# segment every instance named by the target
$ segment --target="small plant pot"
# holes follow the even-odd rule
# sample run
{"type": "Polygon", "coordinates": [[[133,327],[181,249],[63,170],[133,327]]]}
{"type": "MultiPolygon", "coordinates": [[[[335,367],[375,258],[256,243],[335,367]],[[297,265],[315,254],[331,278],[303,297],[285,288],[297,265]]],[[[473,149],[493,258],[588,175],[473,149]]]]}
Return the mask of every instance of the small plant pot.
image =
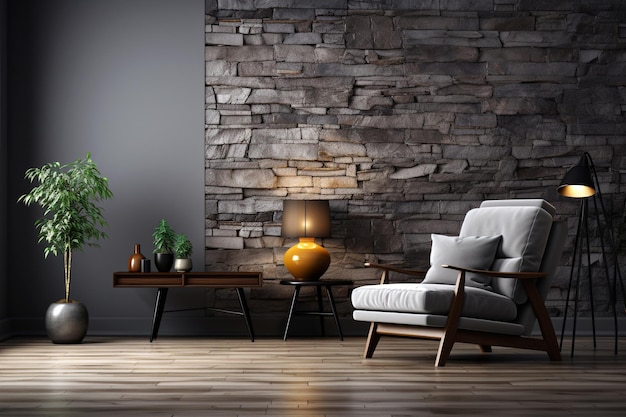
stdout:
{"type": "Polygon", "coordinates": [[[174,255],[170,253],[156,253],[154,257],[156,269],[160,272],[168,272],[171,270],[174,260],[174,255]]]}
{"type": "Polygon", "coordinates": [[[192,260],[189,258],[176,258],[174,262],[174,270],[177,272],[188,272],[192,270],[192,260]]]}

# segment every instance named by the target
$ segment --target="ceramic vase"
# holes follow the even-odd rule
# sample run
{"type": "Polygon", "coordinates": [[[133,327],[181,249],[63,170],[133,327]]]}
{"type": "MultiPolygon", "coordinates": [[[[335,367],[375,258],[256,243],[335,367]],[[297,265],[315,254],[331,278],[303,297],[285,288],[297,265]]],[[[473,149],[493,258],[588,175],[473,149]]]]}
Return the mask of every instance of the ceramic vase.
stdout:
{"type": "Polygon", "coordinates": [[[140,272],[141,270],[141,260],[146,258],[145,257],[145,256],[141,254],[140,250],[140,246],[139,244],[135,244],[134,246],[134,250],[133,254],[129,257],[128,264],[128,271],[131,272],[140,272]]]}

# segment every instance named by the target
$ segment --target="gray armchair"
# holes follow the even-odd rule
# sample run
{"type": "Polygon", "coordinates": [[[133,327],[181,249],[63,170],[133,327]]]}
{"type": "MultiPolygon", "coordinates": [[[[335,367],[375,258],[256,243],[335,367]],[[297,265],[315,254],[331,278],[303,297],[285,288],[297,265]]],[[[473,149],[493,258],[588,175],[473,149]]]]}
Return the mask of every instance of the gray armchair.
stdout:
{"type": "Polygon", "coordinates": [[[371,358],[382,335],[399,336],[439,340],[439,348],[434,366],[444,366],[455,342],[478,344],[483,352],[490,352],[493,345],[546,351],[552,360],[560,360],[559,347],[544,300],[549,289],[552,276],[562,251],[566,234],[565,224],[554,221],[555,208],[542,199],[527,200],[496,200],[486,201],[466,214],[458,237],[432,235],[430,266],[427,271],[418,271],[374,264],[368,266],[382,269],[381,284],[360,286],[352,291],[351,300],[354,307],[353,319],[371,323],[364,354],[365,358],[371,358]],[[414,283],[387,283],[391,272],[424,276],[423,281],[414,283]],[[530,335],[537,321],[541,332],[541,337],[530,335]]]}

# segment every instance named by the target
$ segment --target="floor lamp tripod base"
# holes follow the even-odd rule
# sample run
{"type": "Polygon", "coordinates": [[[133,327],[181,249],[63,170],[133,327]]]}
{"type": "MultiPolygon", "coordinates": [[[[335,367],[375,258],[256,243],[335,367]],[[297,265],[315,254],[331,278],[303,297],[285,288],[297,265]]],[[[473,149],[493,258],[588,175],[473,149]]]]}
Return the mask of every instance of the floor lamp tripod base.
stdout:
{"type": "MultiPolygon", "coordinates": [[[[580,295],[581,275],[583,268],[583,250],[586,256],[587,269],[586,274],[589,287],[589,295],[594,351],[596,347],[595,313],[593,291],[594,285],[593,280],[589,233],[589,226],[588,203],[589,199],[593,199],[597,224],[600,236],[602,260],[606,281],[607,288],[609,292],[613,315],[615,339],[614,350],[616,355],[618,350],[618,329],[616,300],[617,280],[620,280],[622,292],[624,288],[617,262],[617,254],[611,238],[609,243],[612,252],[615,271],[612,284],[610,277],[607,256],[604,243],[603,230],[598,213],[597,197],[593,197],[581,199],[580,211],[574,245],[567,295],[560,340],[560,350],[562,348],[567,319],[567,315],[570,304],[572,289],[574,284],[573,309],[573,319],[571,351],[571,357],[574,357],[575,342],[580,295]]],[[[605,210],[602,204],[603,217],[607,219],[605,210]]]]}

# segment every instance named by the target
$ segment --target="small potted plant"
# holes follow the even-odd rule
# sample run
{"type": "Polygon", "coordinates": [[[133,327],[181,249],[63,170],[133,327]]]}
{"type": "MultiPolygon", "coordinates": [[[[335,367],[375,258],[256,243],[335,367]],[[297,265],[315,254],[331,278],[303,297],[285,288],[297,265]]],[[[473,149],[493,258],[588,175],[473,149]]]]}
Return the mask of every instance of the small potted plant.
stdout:
{"type": "Polygon", "coordinates": [[[155,259],[155,266],[159,272],[169,272],[172,267],[174,259],[173,250],[175,236],[175,232],[166,220],[162,219],[156,227],[152,235],[153,237],[155,259]]]}
{"type": "Polygon", "coordinates": [[[192,267],[192,263],[191,256],[193,251],[193,247],[191,242],[187,236],[183,233],[176,234],[174,245],[175,262],[174,263],[174,270],[178,272],[186,272],[191,271],[192,267]]]}
{"type": "Polygon", "coordinates": [[[67,164],[56,162],[47,163],[40,167],[27,169],[25,176],[28,181],[38,183],[30,192],[19,197],[18,201],[28,206],[36,202],[43,210],[42,217],[34,222],[39,235],[39,242],[45,241],[47,245],[44,249],[44,256],[63,254],[65,297],[49,306],[45,317],[47,334],[53,343],[80,343],[87,333],[88,323],[88,312],[83,303],[70,299],[70,289],[73,253],[85,246],[97,246],[96,241],[108,236],[100,229],[107,225],[100,208],[97,204],[100,200],[110,199],[113,195],[108,186],[108,179],[103,177],[87,152],[86,157],[67,164]]]}

